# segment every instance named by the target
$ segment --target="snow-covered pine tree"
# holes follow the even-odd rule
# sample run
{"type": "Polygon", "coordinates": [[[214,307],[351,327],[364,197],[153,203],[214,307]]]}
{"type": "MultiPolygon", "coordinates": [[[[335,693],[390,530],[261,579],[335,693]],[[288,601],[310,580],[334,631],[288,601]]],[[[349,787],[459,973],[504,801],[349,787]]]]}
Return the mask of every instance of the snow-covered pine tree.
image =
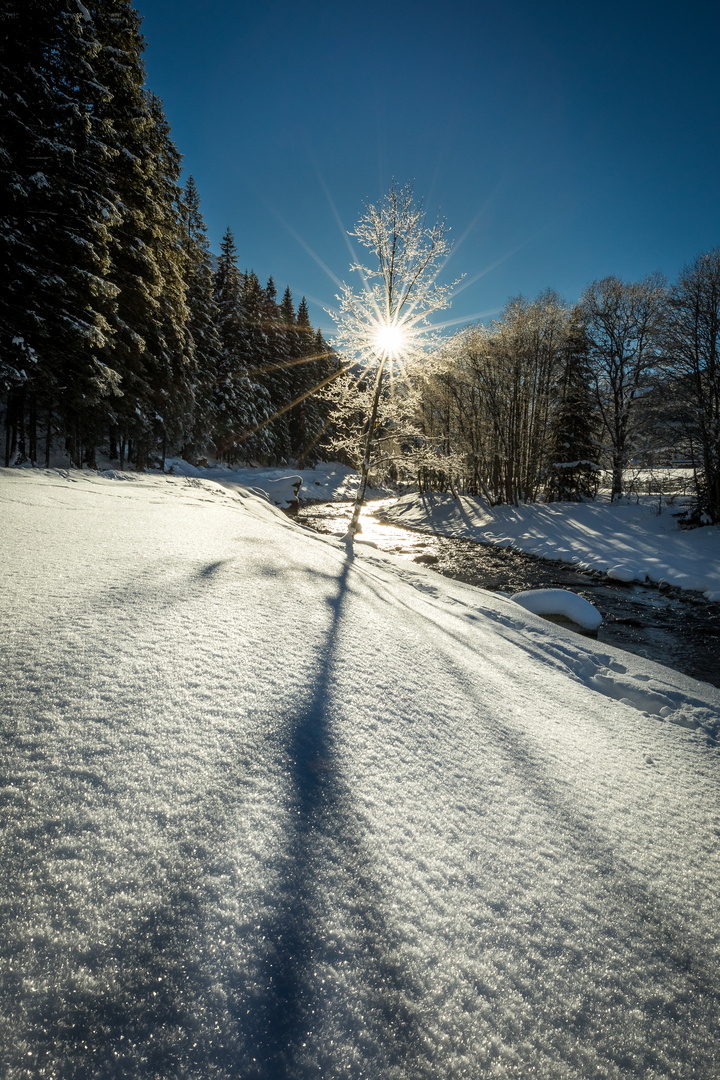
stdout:
{"type": "Polygon", "coordinates": [[[295,359],[302,362],[293,365],[292,371],[291,400],[296,401],[289,414],[289,424],[292,456],[298,460],[303,459],[310,439],[308,422],[309,412],[311,408],[307,394],[315,385],[313,334],[306,298],[303,296],[298,307],[293,336],[295,359]]]}
{"type": "Polygon", "coordinates": [[[599,421],[597,410],[591,390],[588,366],[588,343],[579,313],[575,309],[569,317],[565,341],[561,351],[561,365],[558,378],[553,388],[553,402],[548,435],[548,463],[545,496],[548,501],[581,501],[587,498],[594,498],[598,489],[600,468],[597,462],[599,421]]]}
{"type": "Polygon", "coordinates": [[[107,279],[109,230],[117,219],[117,198],[108,177],[116,151],[104,113],[110,94],[96,70],[100,46],[86,7],[68,0],[2,0],[0,13],[4,30],[0,62],[0,98],[4,115],[0,143],[0,183],[6,195],[0,217],[0,381],[8,392],[6,416],[6,464],[16,455],[37,459],[38,424],[42,419],[48,456],[54,415],[70,435],[71,453],[80,433],[96,427],[98,409],[104,396],[117,390],[118,376],[105,361],[110,341],[116,290],[107,279]]]}
{"type": "Polygon", "coordinates": [[[112,127],[117,154],[113,161],[112,184],[120,205],[121,219],[112,231],[109,278],[118,294],[113,343],[107,357],[121,377],[122,396],[109,419],[119,438],[119,454],[122,465],[126,451],[140,469],[145,467],[152,449],[158,450],[165,435],[174,431],[187,394],[188,350],[184,329],[188,314],[184,299],[182,256],[180,246],[179,157],[169,137],[169,130],[159,102],[145,90],[144,49],[139,16],[128,0],[88,0],[87,6],[93,18],[101,48],[96,64],[100,78],[111,94],[102,116],[112,127]],[[167,388],[173,379],[177,380],[171,396],[167,388]]]}
{"type": "Polygon", "coordinates": [[[262,373],[267,366],[270,353],[270,339],[267,321],[267,296],[255,272],[251,270],[243,275],[241,303],[242,322],[241,355],[244,378],[241,402],[242,411],[238,415],[238,443],[244,457],[265,462],[275,460],[275,443],[270,419],[274,411],[270,394],[262,373]]]}
{"type": "Polygon", "coordinates": [[[277,288],[271,275],[261,299],[263,327],[266,343],[262,373],[257,376],[269,393],[271,413],[275,417],[270,426],[273,459],[279,463],[287,463],[291,455],[288,412],[287,407],[291,401],[291,390],[290,371],[287,366],[286,339],[286,328],[281,310],[277,303],[277,288]]]}
{"type": "Polygon", "coordinates": [[[183,247],[185,257],[186,297],[189,313],[188,329],[193,345],[193,362],[191,379],[192,395],[192,408],[187,416],[182,452],[187,460],[194,461],[206,455],[212,441],[216,424],[216,403],[215,394],[221,348],[218,330],[219,312],[214,293],[214,279],[212,261],[206,229],[200,208],[200,196],[193,177],[188,176],[183,197],[184,224],[183,247]]]}
{"type": "Polygon", "coordinates": [[[303,367],[308,396],[304,401],[303,426],[304,436],[302,446],[297,455],[299,465],[316,462],[326,456],[323,448],[329,433],[329,420],[332,410],[329,400],[322,395],[322,389],[333,381],[341,366],[335,352],[327,345],[320,329],[313,333],[308,362],[303,367]]]}
{"type": "Polygon", "coordinates": [[[187,417],[192,411],[192,371],[193,341],[188,329],[189,315],[186,299],[186,259],[183,244],[184,237],[182,196],[178,185],[181,158],[170,136],[170,129],[159,100],[152,93],[149,98],[151,116],[154,122],[150,129],[150,156],[155,165],[152,174],[155,216],[155,254],[161,277],[161,287],[158,299],[158,315],[147,336],[149,373],[151,392],[152,432],[155,437],[155,449],[161,449],[163,464],[168,444],[177,448],[183,440],[187,417]]]}
{"type": "Polygon", "coordinates": [[[215,298],[219,313],[218,330],[221,346],[216,387],[216,431],[214,440],[217,457],[230,463],[260,456],[271,457],[271,443],[266,429],[271,410],[270,400],[266,390],[250,372],[263,366],[262,346],[259,341],[261,312],[260,287],[255,274],[240,274],[233,232],[228,228],[223,238],[215,279],[215,298]]]}

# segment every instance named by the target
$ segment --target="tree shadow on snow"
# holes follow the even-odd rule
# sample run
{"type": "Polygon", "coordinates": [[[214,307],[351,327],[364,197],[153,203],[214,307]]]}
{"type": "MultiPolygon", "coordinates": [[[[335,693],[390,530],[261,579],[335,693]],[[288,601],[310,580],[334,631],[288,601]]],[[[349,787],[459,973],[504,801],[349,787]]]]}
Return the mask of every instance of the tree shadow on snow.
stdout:
{"type": "MultiPolygon", "coordinates": [[[[713,1075],[720,1049],[715,1018],[720,1010],[720,974],[708,956],[706,943],[648,880],[615,849],[612,842],[582,805],[565,798],[534,746],[521,729],[501,721],[494,710],[492,721],[483,731],[483,738],[504,758],[507,774],[521,780],[537,809],[552,823],[554,837],[563,839],[568,859],[583,878],[584,892],[566,898],[562,884],[546,898],[547,911],[534,929],[538,931],[555,905],[562,925],[566,919],[567,974],[575,985],[575,1007],[566,1016],[554,1009],[550,989],[543,981],[543,968],[538,969],[535,995],[536,1037],[547,1038],[541,1033],[546,1022],[569,1037],[561,1041],[553,1035],[554,1053],[581,1075],[595,1056],[602,1059],[610,1069],[628,1070],[627,1075],[645,1075],[647,1070],[663,1069],[663,1057],[677,1076],[713,1075]],[[589,939],[587,928],[573,926],[572,905],[588,910],[593,930],[589,939]],[[635,1010],[642,1021],[623,1022],[635,1010]]],[[[481,717],[486,705],[474,684],[449,653],[445,654],[448,667],[466,697],[475,700],[481,717]]],[[[548,941],[545,959],[555,964],[558,945],[548,941]]],[[[527,945],[520,937],[514,946],[518,967],[527,945]]],[[[498,1032],[512,1044],[512,1034],[498,1032]]]]}
{"type": "Polygon", "coordinates": [[[380,1076],[393,1069],[411,1078],[425,1073],[418,992],[398,963],[395,937],[383,914],[383,899],[363,837],[362,825],[339,767],[335,721],[343,718],[331,706],[338,643],[341,636],[351,559],[345,560],[335,595],[327,600],[332,619],[320,649],[320,661],[309,699],[283,721],[283,748],[290,770],[284,857],[273,913],[261,929],[268,946],[261,977],[265,990],[250,1016],[248,1052],[254,1063],[247,1080],[286,1080],[319,1075],[380,1076]],[[334,912],[342,926],[339,934],[331,929],[334,912]]]}

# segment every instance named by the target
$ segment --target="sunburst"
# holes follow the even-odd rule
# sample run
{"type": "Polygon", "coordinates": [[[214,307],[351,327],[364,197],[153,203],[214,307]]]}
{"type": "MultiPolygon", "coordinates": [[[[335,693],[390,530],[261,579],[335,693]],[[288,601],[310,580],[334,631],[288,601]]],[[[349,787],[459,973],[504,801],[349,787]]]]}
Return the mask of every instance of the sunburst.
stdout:
{"type": "Polygon", "coordinates": [[[372,333],[372,343],[377,353],[392,361],[398,359],[407,349],[409,342],[408,332],[398,323],[379,323],[372,333]]]}

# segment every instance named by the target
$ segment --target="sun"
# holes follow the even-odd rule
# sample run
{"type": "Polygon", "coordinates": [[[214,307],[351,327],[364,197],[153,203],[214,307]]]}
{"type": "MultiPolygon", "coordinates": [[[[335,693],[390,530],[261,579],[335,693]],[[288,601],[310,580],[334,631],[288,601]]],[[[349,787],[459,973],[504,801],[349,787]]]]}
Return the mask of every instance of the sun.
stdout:
{"type": "Polygon", "coordinates": [[[383,324],[378,327],[373,338],[373,344],[378,353],[393,359],[399,355],[403,350],[407,343],[407,337],[401,327],[395,324],[383,324]]]}

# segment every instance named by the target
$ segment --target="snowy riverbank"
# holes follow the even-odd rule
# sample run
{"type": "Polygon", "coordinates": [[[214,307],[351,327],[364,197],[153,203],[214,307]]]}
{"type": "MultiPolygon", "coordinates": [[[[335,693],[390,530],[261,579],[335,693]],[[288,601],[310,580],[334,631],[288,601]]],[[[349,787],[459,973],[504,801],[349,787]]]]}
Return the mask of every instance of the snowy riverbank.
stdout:
{"type": "Polygon", "coordinates": [[[720,928],[716,914],[720,861],[719,757],[720,692],[640,658],[568,634],[504,599],[362,547],[350,562],[342,544],[299,527],[261,497],[195,478],[0,470],[2,590],[3,842],[0,1044],[7,1078],[110,1076],[305,1080],[314,1076],[399,1080],[526,1077],[562,1079],[713,1076],[720,1051],[720,928]]]}
{"type": "MultiPolygon", "coordinates": [[[[336,462],[318,463],[315,468],[296,469],[285,467],[230,468],[225,466],[195,467],[179,458],[168,461],[168,470],[171,474],[215,481],[230,490],[238,491],[243,490],[264,494],[275,505],[286,508],[294,504],[299,490],[300,501],[304,503],[355,500],[359,480],[358,471],[336,462]]],[[[377,499],[396,494],[391,489],[382,487],[375,488],[369,487],[367,491],[367,499],[377,499]]]]}
{"type": "Polygon", "coordinates": [[[599,570],[620,581],[650,581],[700,591],[710,600],[720,600],[720,526],[708,526],[692,530],[680,530],[671,508],[657,514],[657,498],[648,498],[646,502],[613,504],[608,502],[531,504],[517,507],[503,506],[491,507],[485,499],[430,493],[421,496],[415,493],[403,496],[383,514],[386,519],[402,527],[510,547],[548,559],[576,564],[577,568],[599,570]]]}

